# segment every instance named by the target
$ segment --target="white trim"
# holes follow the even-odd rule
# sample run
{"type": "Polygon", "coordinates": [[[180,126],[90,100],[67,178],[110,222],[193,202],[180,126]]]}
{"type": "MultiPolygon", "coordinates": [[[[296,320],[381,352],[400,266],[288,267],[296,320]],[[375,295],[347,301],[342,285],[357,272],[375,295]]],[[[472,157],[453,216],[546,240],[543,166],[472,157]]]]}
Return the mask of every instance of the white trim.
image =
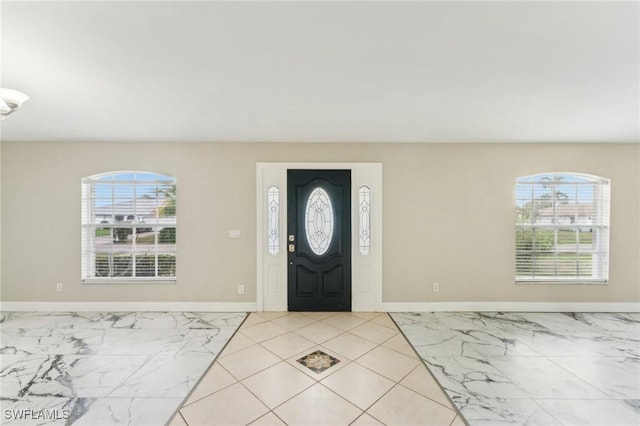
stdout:
{"type": "Polygon", "coordinates": [[[214,302],[0,302],[0,311],[8,312],[12,311],[61,312],[139,312],[146,312],[150,311],[163,312],[256,312],[256,303],[214,302]]]}
{"type": "MultiPolygon", "coordinates": [[[[142,312],[154,311],[159,312],[255,312],[257,307],[256,303],[216,302],[0,302],[0,311],[5,312],[15,311],[24,312],[28,311],[43,312],[142,312]]],[[[382,312],[458,312],[462,311],[475,312],[640,312],[640,303],[584,303],[562,302],[394,302],[382,303],[382,312]]]]}
{"type": "Polygon", "coordinates": [[[383,304],[383,312],[456,312],[460,311],[481,312],[640,312],[640,303],[606,302],[601,303],[595,302],[591,303],[569,302],[389,302],[383,304]]]}
{"type": "Polygon", "coordinates": [[[352,238],[352,311],[382,311],[382,305],[382,163],[326,162],[257,162],[256,167],[256,194],[257,292],[256,302],[258,310],[287,311],[287,230],[287,169],[338,169],[351,170],[352,232],[357,232],[358,226],[358,188],[364,185],[371,189],[371,217],[372,247],[366,257],[360,254],[358,248],[358,238],[352,238]],[[277,256],[268,253],[266,239],[266,190],[273,185],[280,187],[280,221],[281,225],[280,241],[281,249],[277,256]]]}

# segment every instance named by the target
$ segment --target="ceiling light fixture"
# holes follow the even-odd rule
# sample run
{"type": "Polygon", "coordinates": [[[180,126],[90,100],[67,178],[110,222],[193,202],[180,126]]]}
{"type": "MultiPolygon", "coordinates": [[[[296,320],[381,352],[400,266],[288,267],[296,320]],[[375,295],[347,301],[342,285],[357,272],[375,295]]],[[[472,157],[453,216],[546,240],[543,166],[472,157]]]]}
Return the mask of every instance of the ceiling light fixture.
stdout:
{"type": "Polygon", "coordinates": [[[3,120],[9,115],[21,107],[24,102],[29,99],[29,96],[25,94],[15,90],[11,89],[0,88],[0,120],[3,120]]]}

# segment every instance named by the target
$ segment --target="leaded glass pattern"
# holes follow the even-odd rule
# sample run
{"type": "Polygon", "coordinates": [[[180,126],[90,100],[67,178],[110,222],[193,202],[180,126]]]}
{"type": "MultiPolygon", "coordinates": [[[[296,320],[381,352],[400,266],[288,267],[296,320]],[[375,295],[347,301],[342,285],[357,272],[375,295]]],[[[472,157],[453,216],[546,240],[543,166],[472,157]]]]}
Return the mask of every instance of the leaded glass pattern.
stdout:
{"type": "Polygon", "coordinates": [[[280,189],[276,186],[270,186],[267,191],[267,207],[268,213],[267,234],[268,250],[270,254],[275,255],[279,253],[280,246],[279,242],[280,238],[280,189]]]}
{"type": "Polygon", "coordinates": [[[333,236],[334,226],[334,212],[332,203],[328,193],[323,188],[317,187],[311,193],[307,201],[305,211],[305,232],[308,243],[312,251],[317,255],[323,255],[328,249],[333,236]]]}
{"type": "Polygon", "coordinates": [[[359,250],[361,254],[366,255],[370,252],[371,246],[371,241],[370,202],[371,192],[370,188],[366,186],[362,186],[359,190],[359,250]]]}

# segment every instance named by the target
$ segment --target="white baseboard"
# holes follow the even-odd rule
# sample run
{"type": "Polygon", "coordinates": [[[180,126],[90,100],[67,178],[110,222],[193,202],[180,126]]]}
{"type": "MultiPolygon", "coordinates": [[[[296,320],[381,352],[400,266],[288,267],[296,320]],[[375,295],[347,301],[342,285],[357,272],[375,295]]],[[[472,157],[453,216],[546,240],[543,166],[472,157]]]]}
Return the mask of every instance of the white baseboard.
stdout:
{"type": "MultiPolygon", "coordinates": [[[[225,302],[0,302],[0,311],[8,312],[12,311],[61,312],[125,312],[133,311],[142,312],[152,311],[161,312],[253,312],[257,311],[257,304],[253,302],[247,303],[225,302]]],[[[583,303],[561,302],[389,302],[382,305],[382,312],[462,312],[466,311],[485,312],[640,312],[640,303],[583,303]]]]}
{"type": "Polygon", "coordinates": [[[457,312],[464,311],[487,312],[640,312],[640,303],[584,303],[562,302],[405,302],[391,302],[387,303],[383,303],[383,312],[457,312]]]}
{"type": "Polygon", "coordinates": [[[12,311],[61,312],[146,312],[150,311],[163,312],[255,312],[257,307],[256,303],[216,302],[0,302],[0,311],[8,312],[12,311]]]}

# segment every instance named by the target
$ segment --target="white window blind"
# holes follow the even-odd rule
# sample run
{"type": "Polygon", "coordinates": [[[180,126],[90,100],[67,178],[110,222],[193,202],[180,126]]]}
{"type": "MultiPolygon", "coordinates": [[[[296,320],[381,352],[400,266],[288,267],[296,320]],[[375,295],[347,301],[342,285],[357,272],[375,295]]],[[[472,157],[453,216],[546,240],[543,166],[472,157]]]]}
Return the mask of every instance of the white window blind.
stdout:
{"type": "Polygon", "coordinates": [[[175,280],[176,272],[176,178],[162,174],[145,172],[114,172],[87,177],[82,180],[82,280],[87,281],[144,281],[175,280]]]}
{"type": "Polygon", "coordinates": [[[516,206],[516,281],[525,282],[606,282],[608,278],[610,182],[607,178],[589,175],[572,173],[546,173],[518,178],[515,185],[516,206]]]}

